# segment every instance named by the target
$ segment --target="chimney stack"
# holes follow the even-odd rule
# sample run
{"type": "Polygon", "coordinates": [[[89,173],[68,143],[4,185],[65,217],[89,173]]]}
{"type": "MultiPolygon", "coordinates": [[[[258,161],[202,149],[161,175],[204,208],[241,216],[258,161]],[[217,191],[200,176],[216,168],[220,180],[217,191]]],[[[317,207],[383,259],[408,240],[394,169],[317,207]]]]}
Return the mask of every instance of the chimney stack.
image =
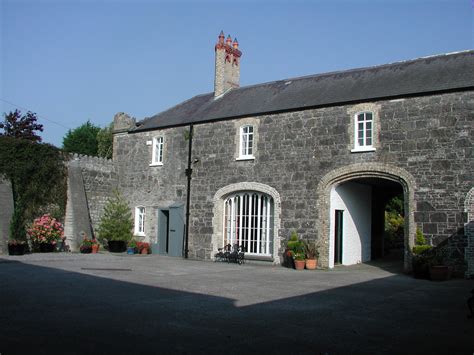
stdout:
{"type": "Polygon", "coordinates": [[[216,98],[222,95],[232,88],[236,88],[239,87],[240,75],[240,63],[241,51],[238,49],[239,45],[236,37],[233,42],[230,34],[224,42],[225,35],[222,30],[218,38],[218,40],[215,46],[215,78],[214,97],[216,98]]]}

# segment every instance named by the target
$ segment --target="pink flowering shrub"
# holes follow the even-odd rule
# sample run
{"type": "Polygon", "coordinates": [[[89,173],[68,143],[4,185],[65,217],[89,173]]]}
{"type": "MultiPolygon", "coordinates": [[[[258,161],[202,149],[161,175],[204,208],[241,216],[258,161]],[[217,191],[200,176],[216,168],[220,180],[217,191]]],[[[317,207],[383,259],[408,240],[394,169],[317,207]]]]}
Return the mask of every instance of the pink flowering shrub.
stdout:
{"type": "Polygon", "coordinates": [[[64,229],[61,223],[54,218],[48,214],[47,214],[35,219],[30,228],[26,231],[31,240],[33,244],[50,243],[55,244],[58,240],[62,238],[64,229]]]}

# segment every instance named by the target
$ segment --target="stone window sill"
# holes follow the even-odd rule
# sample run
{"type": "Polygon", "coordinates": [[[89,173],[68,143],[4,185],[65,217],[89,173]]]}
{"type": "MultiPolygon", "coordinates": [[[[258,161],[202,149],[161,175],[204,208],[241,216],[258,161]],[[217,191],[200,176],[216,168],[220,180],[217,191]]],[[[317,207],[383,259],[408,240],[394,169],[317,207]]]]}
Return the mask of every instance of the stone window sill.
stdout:
{"type": "Polygon", "coordinates": [[[368,152],[372,152],[376,151],[376,148],[372,147],[359,147],[354,149],[353,150],[352,148],[351,153],[357,153],[368,152]]]}
{"type": "Polygon", "coordinates": [[[242,156],[237,158],[236,157],[236,161],[244,161],[255,160],[255,157],[253,156],[242,156]]]}
{"type": "Polygon", "coordinates": [[[157,166],[163,166],[163,163],[153,163],[149,164],[150,167],[157,166]]]}

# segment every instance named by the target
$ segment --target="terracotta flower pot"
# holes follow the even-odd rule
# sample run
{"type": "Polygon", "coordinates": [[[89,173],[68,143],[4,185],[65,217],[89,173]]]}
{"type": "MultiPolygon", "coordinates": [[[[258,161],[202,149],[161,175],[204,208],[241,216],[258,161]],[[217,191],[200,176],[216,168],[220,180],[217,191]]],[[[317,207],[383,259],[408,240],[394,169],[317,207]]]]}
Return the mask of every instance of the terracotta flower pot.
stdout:
{"type": "Polygon", "coordinates": [[[92,247],[92,253],[98,253],[100,246],[99,244],[93,244],[92,247]]]}
{"type": "Polygon", "coordinates": [[[145,248],[141,249],[140,255],[141,254],[148,254],[148,248],[145,248]]]}
{"type": "Polygon", "coordinates": [[[317,259],[306,259],[305,262],[306,262],[305,267],[306,265],[306,269],[311,270],[315,270],[317,267],[317,259]]]}
{"type": "Polygon", "coordinates": [[[305,266],[305,260],[294,260],[295,265],[295,269],[298,270],[304,270],[305,266]]]}

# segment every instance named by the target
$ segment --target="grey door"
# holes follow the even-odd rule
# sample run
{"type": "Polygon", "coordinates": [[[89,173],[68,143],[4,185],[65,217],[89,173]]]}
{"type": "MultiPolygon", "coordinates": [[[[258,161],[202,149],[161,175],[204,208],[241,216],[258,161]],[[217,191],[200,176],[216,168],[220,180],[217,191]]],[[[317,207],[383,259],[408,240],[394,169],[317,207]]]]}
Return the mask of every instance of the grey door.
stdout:
{"type": "Polygon", "coordinates": [[[164,255],[183,257],[184,225],[184,212],[183,214],[184,204],[178,203],[170,206],[164,209],[158,209],[157,214],[157,224],[158,222],[157,231],[157,243],[152,245],[152,252],[164,255]]]}
{"type": "Polygon", "coordinates": [[[176,206],[170,206],[169,213],[169,241],[168,256],[183,256],[184,225],[183,212],[183,205],[176,206]]]}

